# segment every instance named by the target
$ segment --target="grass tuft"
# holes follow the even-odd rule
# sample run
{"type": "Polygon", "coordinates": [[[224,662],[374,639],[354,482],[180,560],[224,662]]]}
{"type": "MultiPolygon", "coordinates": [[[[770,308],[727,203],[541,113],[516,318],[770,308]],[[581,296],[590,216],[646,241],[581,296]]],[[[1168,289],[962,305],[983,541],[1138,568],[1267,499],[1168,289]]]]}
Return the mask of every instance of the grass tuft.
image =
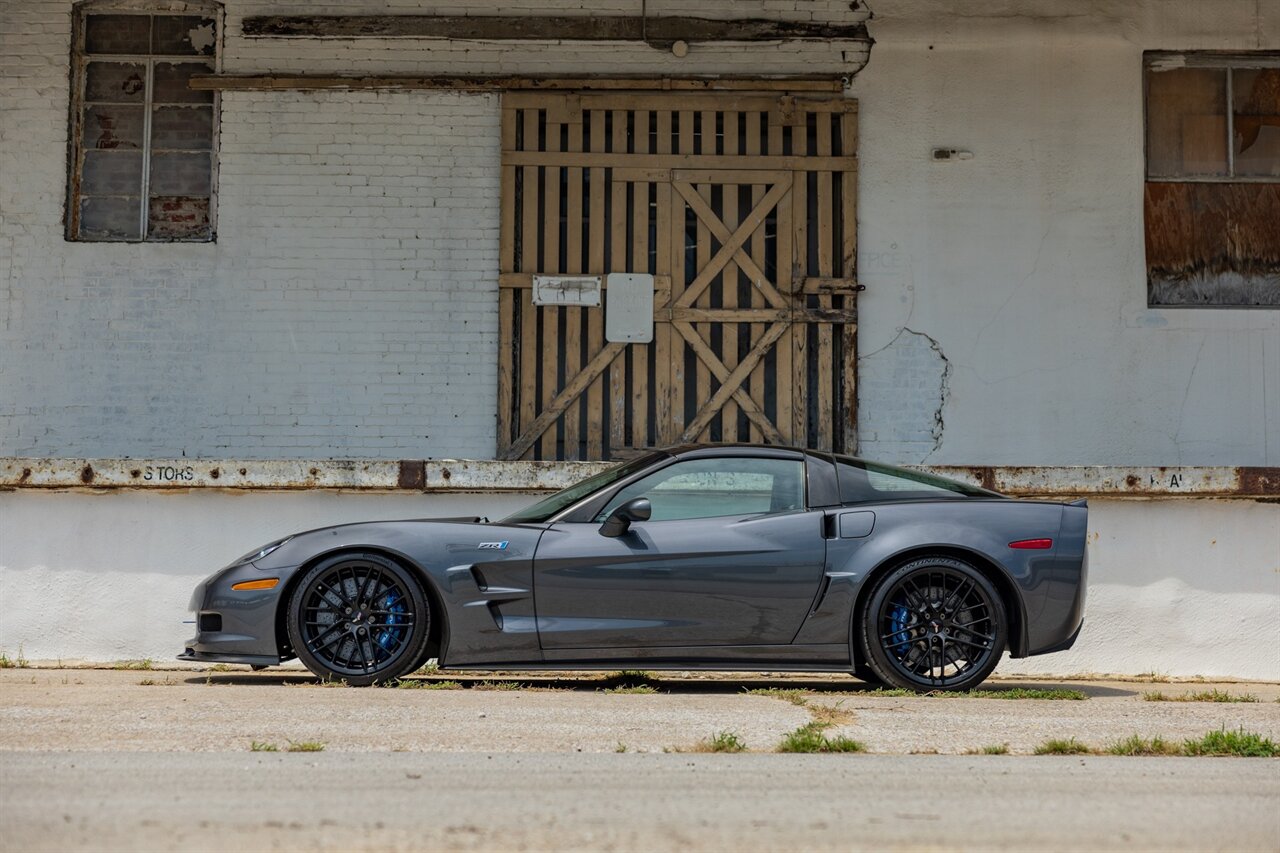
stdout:
{"type": "Polygon", "coordinates": [[[1144,692],[1142,697],[1145,701],[1158,702],[1198,702],[1221,703],[1259,703],[1258,697],[1252,694],[1234,694],[1214,688],[1207,691],[1179,694],[1169,694],[1159,691],[1152,691],[1144,692]]]}
{"type": "Polygon", "coordinates": [[[1280,750],[1274,742],[1256,733],[1246,732],[1242,729],[1230,731],[1223,729],[1211,731],[1200,738],[1186,740],[1183,745],[1183,754],[1190,756],[1228,756],[1251,757],[1274,757],[1280,754],[1280,750]]]}
{"type": "Polygon", "coordinates": [[[149,671],[153,669],[154,665],[152,659],[147,659],[120,661],[115,664],[113,668],[117,670],[142,670],[149,671]]]}
{"type": "Polygon", "coordinates": [[[6,653],[0,651],[0,669],[21,668],[29,668],[30,664],[24,654],[22,645],[19,645],[17,653],[15,658],[9,658],[6,653]]]}
{"type": "Polygon", "coordinates": [[[996,744],[988,745],[978,748],[967,749],[964,754],[969,755],[1006,755],[1009,751],[1009,747],[1007,743],[1002,744],[996,744]]]}
{"type": "Polygon", "coordinates": [[[720,731],[701,741],[690,751],[694,752],[715,753],[739,753],[747,750],[747,746],[744,740],[733,731],[720,731]]]}
{"type": "Polygon", "coordinates": [[[457,680],[407,679],[402,678],[385,684],[384,686],[400,689],[443,690],[457,690],[462,689],[462,685],[457,680]]]}
{"type": "Polygon", "coordinates": [[[804,706],[808,702],[804,690],[770,687],[768,688],[761,688],[749,689],[744,692],[750,695],[756,695],[783,700],[798,706],[804,706]]]}
{"type": "Polygon", "coordinates": [[[818,721],[813,721],[802,726],[785,736],[778,746],[776,751],[782,753],[855,753],[865,751],[865,745],[851,738],[839,735],[832,737],[825,736],[824,731],[829,725],[818,721]]]}
{"type": "Polygon", "coordinates": [[[1136,756],[1180,755],[1182,751],[1179,745],[1165,740],[1158,735],[1148,739],[1135,735],[1128,738],[1115,742],[1106,747],[1104,752],[1113,755],[1136,756]]]}
{"type": "Polygon", "coordinates": [[[280,750],[277,745],[273,743],[253,740],[250,744],[250,751],[255,752],[276,752],[280,750]]]}
{"type": "Polygon", "coordinates": [[[518,691],[524,689],[525,685],[519,682],[513,681],[481,681],[470,685],[470,689],[482,691],[518,691]]]}
{"type": "Polygon", "coordinates": [[[1087,754],[1093,751],[1089,747],[1073,737],[1066,739],[1049,739],[1034,749],[1035,755],[1068,755],[1087,754]]]}
{"type": "Polygon", "coordinates": [[[659,692],[657,688],[648,684],[632,684],[628,685],[620,685],[612,687],[603,688],[602,692],[609,694],[655,694],[659,692]]]}
{"type": "Polygon", "coordinates": [[[209,672],[223,673],[235,671],[234,667],[231,665],[223,663],[216,663],[208,667],[209,672]]]}
{"type": "Polygon", "coordinates": [[[166,675],[162,680],[158,680],[151,678],[142,679],[137,683],[141,686],[180,686],[180,682],[166,675]]]}
{"type": "Polygon", "coordinates": [[[319,752],[325,749],[326,744],[318,741],[297,741],[289,740],[288,752],[319,752]]]}
{"type": "Polygon", "coordinates": [[[1065,700],[1076,701],[1089,699],[1086,693],[1078,690],[1061,688],[1049,689],[1016,688],[989,690],[976,689],[965,692],[951,693],[943,693],[938,695],[960,698],[979,698],[1013,700],[1065,700]]]}

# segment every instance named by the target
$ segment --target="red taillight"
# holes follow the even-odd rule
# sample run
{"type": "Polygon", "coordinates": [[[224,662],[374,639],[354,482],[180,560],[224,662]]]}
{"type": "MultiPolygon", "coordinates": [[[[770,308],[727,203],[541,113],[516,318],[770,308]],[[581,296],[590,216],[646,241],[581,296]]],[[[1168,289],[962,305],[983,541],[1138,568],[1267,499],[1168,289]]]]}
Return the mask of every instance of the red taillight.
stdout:
{"type": "Polygon", "coordinates": [[[1019,549],[1040,550],[1053,548],[1053,539],[1044,538],[1034,539],[1020,540],[1009,543],[1009,548],[1014,549],[1019,549]]]}

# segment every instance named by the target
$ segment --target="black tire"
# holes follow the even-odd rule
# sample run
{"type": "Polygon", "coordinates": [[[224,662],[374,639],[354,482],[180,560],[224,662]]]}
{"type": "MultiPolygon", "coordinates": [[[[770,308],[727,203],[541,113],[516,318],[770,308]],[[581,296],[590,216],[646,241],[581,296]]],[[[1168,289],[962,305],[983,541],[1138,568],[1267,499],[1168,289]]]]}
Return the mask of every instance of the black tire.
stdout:
{"type": "Polygon", "coordinates": [[[864,664],[886,684],[922,692],[943,690],[958,691],[971,690],[992,674],[1008,642],[1008,624],[1004,604],[991,582],[974,565],[956,558],[940,555],[917,558],[887,573],[875,584],[860,619],[860,638],[864,664]]]}
{"type": "Polygon", "coordinates": [[[382,555],[361,553],[339,555],[322,561],[307,572],[292,592],[288,607],[288,629],[290,644],[309,671],[326,680],[341,680],[353,686],[365,686],[393,680],[414,671],[424,653],[430,633],[432,614],[421,584],[407,569],[382,555]]]}

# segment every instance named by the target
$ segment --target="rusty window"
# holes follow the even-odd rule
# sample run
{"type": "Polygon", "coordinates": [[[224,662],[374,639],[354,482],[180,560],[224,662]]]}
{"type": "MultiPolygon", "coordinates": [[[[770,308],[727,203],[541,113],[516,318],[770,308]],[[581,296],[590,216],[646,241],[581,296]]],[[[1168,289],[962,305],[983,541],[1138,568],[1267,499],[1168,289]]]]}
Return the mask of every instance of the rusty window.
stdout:
{"type": "Polygon", "coordinates": [[[73,36],[70,174],[66,221],[68,239],[84,241],[211,241],[214,237],[214,185],[216,169],[217,100],[213,92],[190,89],[189,78],[215,70],[218,23],[214,8],[188,3],[176,4],[174,12],[93,4],[78,9],[73,36]]]}
{"type": "Polygon", "coordinates": [[[1233,55],[1148,53],[1145,58],[1146,136],[1145,233],[1149,304],[1153,306],[1280,307],[1280,51],[1233,55]]]}

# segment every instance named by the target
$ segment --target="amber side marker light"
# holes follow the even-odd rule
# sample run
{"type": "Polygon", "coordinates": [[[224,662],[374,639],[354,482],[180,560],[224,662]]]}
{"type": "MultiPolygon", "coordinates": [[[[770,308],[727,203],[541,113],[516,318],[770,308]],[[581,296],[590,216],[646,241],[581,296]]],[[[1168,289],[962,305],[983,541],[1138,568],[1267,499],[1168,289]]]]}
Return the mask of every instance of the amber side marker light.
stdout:
{"type": "Polygon", "coordinates": [[[279,582],[279,578],[267,578],[267,579],[244,581],[233,584],[232,589],[237,591],[256,590],[265,590],[274,588],[279,582]]]}
{"type": "Polygon", "coordinates": [[[1008,547],[1012,549],[1035,550],[1051,549],[1054,540],[1046,538],[1039,539],[1034,539],[1020,540],[1009,543],[1008,547]]]}

